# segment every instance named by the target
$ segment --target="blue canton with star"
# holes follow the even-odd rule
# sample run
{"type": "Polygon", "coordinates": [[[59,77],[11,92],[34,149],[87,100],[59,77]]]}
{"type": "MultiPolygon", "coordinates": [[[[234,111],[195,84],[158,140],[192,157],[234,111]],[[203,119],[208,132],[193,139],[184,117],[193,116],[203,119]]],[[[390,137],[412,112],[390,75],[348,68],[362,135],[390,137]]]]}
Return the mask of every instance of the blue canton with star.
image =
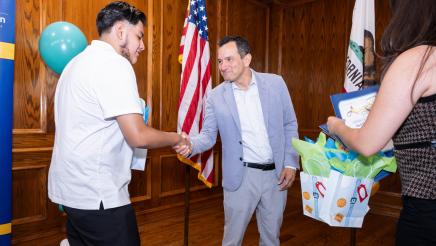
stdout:
{"type": "Polygon", "coordinates": [[[200,37],[206,40],[208,40],[208,31],[207,20],[206,11],[205,0],[191,0],[190,3],[190,9],[188,17],[188,21],[192,23],[197,26],[200,37]]]}

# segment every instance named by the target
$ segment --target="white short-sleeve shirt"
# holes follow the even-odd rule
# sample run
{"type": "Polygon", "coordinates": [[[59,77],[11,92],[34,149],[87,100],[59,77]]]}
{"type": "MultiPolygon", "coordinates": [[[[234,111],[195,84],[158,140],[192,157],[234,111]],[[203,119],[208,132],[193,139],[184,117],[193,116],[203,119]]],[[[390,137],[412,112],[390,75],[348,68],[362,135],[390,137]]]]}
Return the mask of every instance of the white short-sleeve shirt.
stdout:
{"type": "Polygon", "coordinates": [[[135,75],[132,67],[128,60],[117,53],[112,46],[105,42],[94,40],[85,50],[70,61],[64,70],[57,85],[55,96],[55,122],[56,126],[55,141],[48,179],[48,187],[49,197],[53,202],[77,209],[98,209],[101,201],[105,208],[119,207],[130,203],[128,185],[131,179],[130,167],[132,162],[133,150],[126,141],[116,120],[116,116],[134,113],[143,114],[138,93],[135,75]]]}

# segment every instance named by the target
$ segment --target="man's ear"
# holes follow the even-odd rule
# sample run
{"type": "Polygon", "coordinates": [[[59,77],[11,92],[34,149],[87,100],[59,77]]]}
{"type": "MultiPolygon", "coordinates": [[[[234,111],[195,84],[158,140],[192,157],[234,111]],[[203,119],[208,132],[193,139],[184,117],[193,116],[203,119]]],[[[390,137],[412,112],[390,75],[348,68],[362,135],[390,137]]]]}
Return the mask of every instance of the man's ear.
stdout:
{"type": "Polygon", "coordinates": [[[112,30],[114,33],[117,40],[118,41],[121,43],[124,43],[124,41],[126,38],[127,34],[125,26],[125,22],[124,24],[122,21],[118,21],[113,25],[112,30]]]}
{"type": "Polygon", "coordinates": [[[243,62],[245,66],[245,67],[249,67],[252,59],[252,55],[250,53],[246,54],[243,58],[243,62]]]}

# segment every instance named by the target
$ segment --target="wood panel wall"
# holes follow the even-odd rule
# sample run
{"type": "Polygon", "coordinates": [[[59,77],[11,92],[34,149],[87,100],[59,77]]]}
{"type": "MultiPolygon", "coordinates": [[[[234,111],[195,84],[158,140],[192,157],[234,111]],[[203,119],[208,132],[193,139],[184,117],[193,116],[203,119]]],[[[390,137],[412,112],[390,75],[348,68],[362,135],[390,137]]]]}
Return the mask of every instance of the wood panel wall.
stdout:
{"type": "MultiPolygon", "coordinates": [[[[275,72],[283,76],[291,93],[299,124],[301,136],[314,137],[319,131],[317,126],[325,121],[328,116],[333,114],[328,96],[341,91],[344,72],[346,51],[354,0],[206,0],[212,63],[212,80],[215,87],[220,81],[216,60],[217,41],[224,35],[242,35],[248,38],[252,47],[253,58],[252,66],[255,70],[275,72]]],[[[47,175],[51,157],[55,128],[53,118],[53,98],[58,76],[43,64],[38,52],[38,39],[45,26],[56,21],[68,21],[78,26],[90,41],[97,38],[95,20],[97,12],[110,1],[106,0],[17,0],[14,107],[13,154],[13,243],[18,244],[40,237],[56,233],[63,229],[65,217],[47,197],[47,175]]],[[[177,60],[180,38],[187,0],[128,0],[147,14],[144,41],[146,48],[134,66],[137,78],[139,92],[152,108],[151,123],[153,127],[166,131],[176,131],[180,68],[177,60]]],[[[149,151],[146,170],[133,172],[129,188],[137,216],[143,216],[147,211],[183,205],[185,166],[178,161],[170,147],[149,151]]],[[[374,199],[379,211],[396,215],[398,209],[399,185],[398,176],[393,176],[382,183],[382,191],[374,199]],[[387,206],[381,206],[386,200],[390,201],[387,206]]],[[[208,189],[197,180],[197,172],[191,171],[190,175],[192,200],[207,199],[221,194],[220,181],[220,171],[216,172],[216,181],[212,189],[208,189]]],[[[377,41],[389,18],[388,0],[377,0],[376,5],[377,41]]],[[[220,170],[220,147],[216,146],[214,155],[216,170],[220,170]]]]}

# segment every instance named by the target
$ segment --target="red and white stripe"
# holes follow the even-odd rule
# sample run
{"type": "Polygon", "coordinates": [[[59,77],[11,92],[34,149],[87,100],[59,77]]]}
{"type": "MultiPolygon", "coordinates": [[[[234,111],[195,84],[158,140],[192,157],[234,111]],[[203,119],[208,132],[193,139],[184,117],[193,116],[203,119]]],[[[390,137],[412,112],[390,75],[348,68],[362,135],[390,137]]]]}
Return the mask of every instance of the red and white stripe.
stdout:
{"type": "MultiPolygon", "coordinates": [[[[181,40],[179,60],[182,64],[178,116],[178,132],[185,132],[191,137],[200,133],[202,126],[205,107],[208,94],[212,87],[210,56],[210,50],[208,40],[202,38],[199,34],[199,30],[194,23],[187,21],[189,13],[189,7],[188,7],[181,40]]],[[[214,175],[213,152],[210,150],[188,159],[179,156],[179,159],[183,162],[190,165],[199,171],[198,178],[204,182],[207,186],[211,187],[214,181],[214,175]]]]}

